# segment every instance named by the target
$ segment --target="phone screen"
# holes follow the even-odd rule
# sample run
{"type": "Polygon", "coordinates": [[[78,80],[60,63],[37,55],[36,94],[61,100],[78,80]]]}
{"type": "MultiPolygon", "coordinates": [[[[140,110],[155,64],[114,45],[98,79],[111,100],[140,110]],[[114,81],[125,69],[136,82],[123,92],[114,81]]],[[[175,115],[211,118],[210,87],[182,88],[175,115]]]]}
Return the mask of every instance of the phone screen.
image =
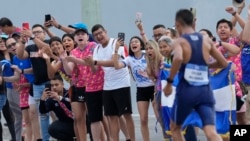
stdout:
{"type": "Polygon", "coordinates": [[[45,22],[50,21],[51,20],[51,16],[52,15],[48,14],[46,15],[45,16],[45,22]]]}
{"type": "MultiPolygon", "coordinates": [[[[118,35],[118,39],[122,39],[120,40],[125,41],[125,33],[121,32],[119,32],[118,35]]],[[[123,46],[122,44],[121,46],[123,46]]]]}
{"type": "Polygon", "coordinates": [[[23,30],[24,29],[29,29],[29,23],[27,22],[26,22],[22,23],[23,30]]]}
{"type": "Polygon", "coordinates": [[[141,23],[142,15],[142,13],[141,12],[137,12],[136,15],[136,24],[141,23]]]}
{"type": "Polygon", "coordinates": [[[51,91],[51,84],[45,84],[45,87],[46,91],[51,91]],[[46,90],[46,88],[47,88],[47,89],[46,90]]]}

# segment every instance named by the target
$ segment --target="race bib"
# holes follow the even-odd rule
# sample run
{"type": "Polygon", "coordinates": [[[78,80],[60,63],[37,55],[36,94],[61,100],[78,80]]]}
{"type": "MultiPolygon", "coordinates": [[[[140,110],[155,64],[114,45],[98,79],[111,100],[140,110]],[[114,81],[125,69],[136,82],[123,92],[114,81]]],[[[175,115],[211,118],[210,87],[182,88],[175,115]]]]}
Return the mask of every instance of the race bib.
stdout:
{"type": "Polygon", "coordinates": [[[208,68],[209,67],[200,65],[192,64],[187,64],[185,69],[184,76],[185,80],[191,85],[196,86],[207,85],[209,83],[208,74],[208,68]]]}

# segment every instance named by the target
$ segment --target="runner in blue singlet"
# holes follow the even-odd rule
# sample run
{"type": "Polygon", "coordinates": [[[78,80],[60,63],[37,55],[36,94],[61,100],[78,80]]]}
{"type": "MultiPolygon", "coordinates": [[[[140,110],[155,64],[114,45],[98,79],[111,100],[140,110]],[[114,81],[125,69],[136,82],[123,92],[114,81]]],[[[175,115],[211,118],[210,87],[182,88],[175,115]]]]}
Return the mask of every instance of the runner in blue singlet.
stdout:
{"type": "Polygon", "coordinates": [[[172,117],[171,126],[172,136],[174,141],[184,141],[183,135],[181,133],[181,128],[184,121],[187,117],[192,111],[192,110],[196,110],[200,116],[202,120],[203,125],[203,129],[208,140],[217,141],[222,141],[221,137],[217,133],[215,127],[215,118],[214,103],[215,105],[213,94],[209,83],[208,68],[214,68],[227,67],[227,63],[224,57],[218,52],[211,39],[207,37],[202,37],[201,33],[196,33],[193,28],[193,16],[190,11],[185,9],[180,9],[176,14],[176,19],[175,26],[178,32],[181,36],[180,38],[176,39],[173,45],[173,57],[172,66],[169,77],[167,80],[167,84],[164,89],[165,95],[168,96],[172,91],[172,87],[173,79],[177,72],[179,72],[179,83],[176,89],[176,95],[174,104],[172,112],[172,117]],[[209,57],[212,56],[216,61],[209,65],[209,57]]]}

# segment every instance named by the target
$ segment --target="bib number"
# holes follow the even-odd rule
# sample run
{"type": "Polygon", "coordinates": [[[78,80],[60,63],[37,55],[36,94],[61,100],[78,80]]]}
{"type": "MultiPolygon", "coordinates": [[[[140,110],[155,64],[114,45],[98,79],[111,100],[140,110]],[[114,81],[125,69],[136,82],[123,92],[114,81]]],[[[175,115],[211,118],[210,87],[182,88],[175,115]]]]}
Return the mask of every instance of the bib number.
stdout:
{"type": "Polygon", "coordinates": [[[207,66],[203,66],[194,64],[187,64],[185,69],[184,76],[185,79],[190,85],[197,86],[207,85],[209,83],[208,74],[208,68],[207,66]]]}

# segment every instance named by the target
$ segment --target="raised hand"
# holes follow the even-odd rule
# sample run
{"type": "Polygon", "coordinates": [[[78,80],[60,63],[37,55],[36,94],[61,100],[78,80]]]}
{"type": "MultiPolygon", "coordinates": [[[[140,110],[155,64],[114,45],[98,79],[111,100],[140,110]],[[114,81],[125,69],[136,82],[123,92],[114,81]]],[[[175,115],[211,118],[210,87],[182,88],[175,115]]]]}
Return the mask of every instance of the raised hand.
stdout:
{"type": "Polygon", "coordinates": [[[53,55],[53,53],[50,47],[49,46],[45,46],[43,48],[42,46],[41,52],[43,53],[45,53],[50,57],[54,56],[53,55]]]}
{"type": "Polygon", "coordinates": [[[234,8],[235,7],[229,6],[228,7],[227,6],[225,10],[229,13],[232,14],[236,12],[234,8]]]}
{"type": "Polygon", "coordinates": [[[248,7],[248,17],[250,20],[250,4],[248,7]]]}
{"type": "Polygon", "coordinates": [[[44,25],[45,30],[48,30],[51,26],[51,24],[52,26],[51,21],[47,21],[47,23],[45,20],[44,25]]]}
{"type": "Polygon", "coordinates": [[[121,39],[117,39],[115,50],[116,49],[117,52],[119,48],[121,45],[124,45],[124,41],[121,39]]]}
{"type": "Polygon", "coordinates": [[[23,41],[28,41],[28,38],[32,37],[32,33],[31,30],[27,29],[23,29],[21,32],[21,39],[25,40],[23,41]]]}
{"type": "Polygon", "coordinates": [[[136,25],[140,32],[143,32],[144,28],[143,30],[143,26],[142,22],[137,23],[136,25]]]}
{"type": "Polygon", "coordinates": [[[51,17],[51,19],[50,24],[54,26],[54,27],[58,27],[59,25],[57,21],[56,21],[54,17],[51,17]]]}
{"type": "Polygon", "coordinates": [[[46,60],[49,60],[50,58],[46,53],[42,53],[42,57],[46,60]]]}

